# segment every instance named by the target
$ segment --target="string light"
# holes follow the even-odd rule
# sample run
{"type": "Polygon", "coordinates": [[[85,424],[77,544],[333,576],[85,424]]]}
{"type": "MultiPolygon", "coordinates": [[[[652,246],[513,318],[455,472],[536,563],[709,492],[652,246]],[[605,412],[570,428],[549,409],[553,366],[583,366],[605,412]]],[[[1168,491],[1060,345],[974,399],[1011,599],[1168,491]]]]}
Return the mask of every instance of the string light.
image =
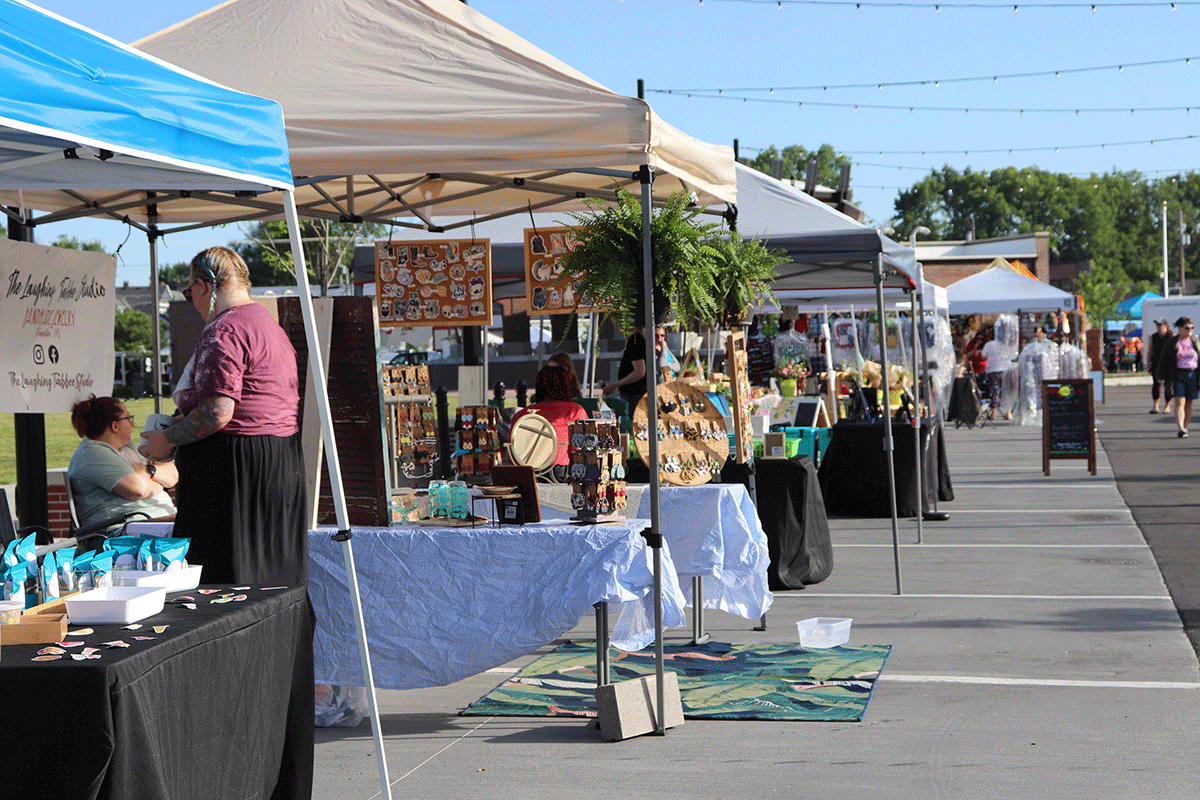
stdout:
{"type": "MultiPolygon", "coordinates": [[[[821,101],[806,100],[802,101],[780,98],[756,97],[716,94],[707,94],[700,90],[692,91],[677,90],[689,98],[741,100],[745,106],[752,100],[757,103],[797,104],[798,109],[806,102],[813,106],[829,108],[862,108],[885,111],[902,111],[907,109],[911,115],[917,110],[928,112],[948,112],[957,113],[961,111],[985,113],[1017,113],[1022,116],[1026,113],[1037,114],[1061,114],[1072,113],[1078,117],[1083,112],[1099,114],[1146,112],[1182,112],[1190,114],[1191,106],[1165,106],[1134,108],[1127,107],[1099,107],[1080,109],[1073,109],[1058,107],[1030,108],[1006,107],[983,107],[965,108],[961,106],[921,106],[821,101]]],[[[672,97],[676,90],[652,90],[672,97]]]]}
{"type": "MultiPolygon", "coordinates": [[[[810,85],[779,87],[728,87],[718,88],[690,87],[686,91],[707,92],[715,91],[748,92],[757,92],[777,89],[782,92],[796,91],[852,89],[914,86],[947,83],[959,83],[991,80],[995,85],[1002,76],[1005,80],[1052,76],[1059,77],[1063,74],[1106,71],[1115,68],[1121,73],[1126,65],[1132,68],[1170,65],[1182,61],[1188,67],[1193,57],[1179,57],[1175,58],[1120,64],[1057,69],[1051,70],[995,75],[971,76],[901,81],[872,81],[867,83],[810,85]]],[[[649,91],[666,92],[666,88],[649,91]]]]}

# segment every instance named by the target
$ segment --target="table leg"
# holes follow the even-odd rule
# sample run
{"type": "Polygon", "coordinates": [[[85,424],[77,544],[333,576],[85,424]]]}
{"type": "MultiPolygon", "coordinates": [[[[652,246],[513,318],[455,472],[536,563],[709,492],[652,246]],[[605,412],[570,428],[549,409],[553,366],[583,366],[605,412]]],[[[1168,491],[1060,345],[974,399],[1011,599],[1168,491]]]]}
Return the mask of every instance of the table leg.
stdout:
{"type": "Polygon", "coordinates": [[[760,624],[752,630],[759,631],[767,631],[767,615],[763,614],[760,619],[760,624]]]}
{"type": "Polygon", "coordinates": [[[693,636],[691,644],[695,645],[702,644],[708,641],[710,637],[704,630],[704,616],[702,576],[692,576],[693,600],[693,636]]]}
{"type": "Polygon", "coordinates": [[[595,604],[596,636],[596,665],[597,686],[610,684],[609,653],[610,639],[608,613],[608,605],[606,601],[602,601],[595,604]]]}

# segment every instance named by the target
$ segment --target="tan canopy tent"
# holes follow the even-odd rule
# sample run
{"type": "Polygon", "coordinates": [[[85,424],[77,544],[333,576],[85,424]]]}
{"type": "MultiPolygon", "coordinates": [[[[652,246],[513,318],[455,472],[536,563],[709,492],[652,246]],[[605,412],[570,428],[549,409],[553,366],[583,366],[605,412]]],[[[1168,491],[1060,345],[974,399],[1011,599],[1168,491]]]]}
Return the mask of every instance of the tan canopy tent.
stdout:
{"type": "MultiPolygon", "coordinates": [[[[278,101],[284,112],[299,213],[302,217],[387,222],[403,227],[437,228],[432,214],[481,217],[547,207],[579,207],[583,197],[610,198],[615,184],[637,192],[636,171],[645,164],[655,169],[654,199],[682,191],[694,194],[698,205],[734,204],[737,196],[732,148],[704,143],[663,122],[643,100],[620,96],[456,0],[233,0],[134,44],[143,51],[216,82],[278,101]]],[[[229,195],[195,191],[157,193],[157,223],[203,224],[283,216],[278,193],[229,195]]],[[[40,223],[95,213],[85,202],[112,209],[115,216],[145,221],[145,198],[115,192],[25,193],[26,205],[51,212],[40,223]]]]}

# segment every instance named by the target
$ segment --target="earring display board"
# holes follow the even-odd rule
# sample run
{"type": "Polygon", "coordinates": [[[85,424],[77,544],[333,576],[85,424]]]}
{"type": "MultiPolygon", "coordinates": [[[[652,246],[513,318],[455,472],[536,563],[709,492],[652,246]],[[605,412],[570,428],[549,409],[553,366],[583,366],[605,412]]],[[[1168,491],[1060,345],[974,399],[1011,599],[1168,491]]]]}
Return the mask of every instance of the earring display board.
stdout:
{"type": "Polygon", "coordinates": [[[726,370],[729,376],[731,392],[731,409],[734,422],[735,444],[734,458],[737,463],[746,463],[752,458],[753,432],[751,419],[750,392],[748,377],[748,357],[745,335],[739,331],[728,335],[726,342],[726,370]]]}
{"type": "Polygon", "coordinates": [[[393,415],[395,455],[401,474],[410,479],[429,478],[432,474],[432,464],[438,460],[436,416],[430,391],[428,366],[383,365],[382,372],[385,405],[390,406],[393,415]]]}
{"type": "Polygon", "coordinates": [[[490,325],[492,320],[491,261],[490,239],[442,239],[418,241],[379,241],[375,243],[376,294],[379,313],[379,324],[383,327],[410,326],[461,326],[490,325]]]}
{"type": "Polygon", "coordinates": [[[721,412],[699,389],[684,382],[676,381],[659,385],[657,390],[659,407],[657,432],[648,429],[648,399],[643,397],[634,412],[632,423],[634,446],[640,458],[649,463],[650,435],[658,438],[660,480],[674,485],[695,486],[709,482],[715,474],[719,474],[729,455],[728,432],[721,412]]]}
{"type": "Polygon", "coordinates": [[[578,521],[600,521],[617,518],[617,512],[626,509],[626,476],[625,450],[621,449],[622,437],[617,423],[595,420],[579,420],[569,423],[569,437],[570,477],[572,488],[571,504],[578,516],[571,518],[578,521]]]}
{"type": "Polygon", "coordinates": [[[490,474],[493,466],[499,464],[501,459],[498,425],[499,421],[499,409],[488,406],[460,406],[457,411],[455,424],[459,454],[457,461],[457,472],[464,477],[490,474]]]}
{"type": "Polygon", "coordinates": [[[571,229],[564,227],[524,229],[524,253],[526,280],[526,296],[529,302],[529,313],[550,315],[575,313],[584,314],[604,309],[581,303],[576,287],[576,280],[563,272],[563,267],[559,262],[575,248],[575,239],[571,229]]]}

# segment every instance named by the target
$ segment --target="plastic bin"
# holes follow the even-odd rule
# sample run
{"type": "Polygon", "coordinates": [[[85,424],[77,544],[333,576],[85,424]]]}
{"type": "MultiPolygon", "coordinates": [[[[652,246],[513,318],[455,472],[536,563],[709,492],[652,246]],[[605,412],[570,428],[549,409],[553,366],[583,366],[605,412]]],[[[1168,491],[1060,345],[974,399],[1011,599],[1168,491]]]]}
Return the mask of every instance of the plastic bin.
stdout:
{"type": "Polygon", "coordinates": [[[852,618],[811,618],[797,622],[798,633],[801,646],[807,648],[823,649],[837,646],[848,642],[852,622],[852,618]]]}

